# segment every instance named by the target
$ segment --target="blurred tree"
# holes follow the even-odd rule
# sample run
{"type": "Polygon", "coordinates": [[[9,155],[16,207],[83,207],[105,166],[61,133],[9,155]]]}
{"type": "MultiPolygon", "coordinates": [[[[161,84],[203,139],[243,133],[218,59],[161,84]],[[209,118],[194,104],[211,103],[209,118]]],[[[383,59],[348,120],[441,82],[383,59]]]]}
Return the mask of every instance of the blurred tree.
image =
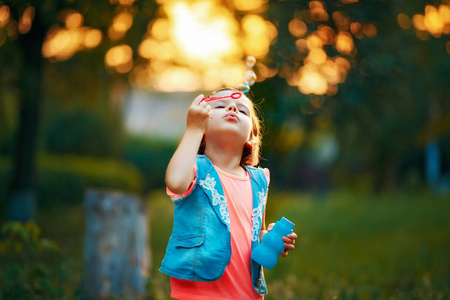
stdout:
{"type": "MultiPolygon", "coordinates": [[[[36,202],[33,190],[33,185],[35,170],[35,161],[40,113],[42,103],[45,69],[50,70],[54,65],[50,66],[44,56],[53,62],[67,60],[81,50],[95,48],[101,43],[117,10],[128,10],[137,15],[135,25],[126,38],[130,41],[131,46],[136,47],[140,37],[146,30],[146,25],[142,26],[142,19],[148,21],[150,12],[154,11],[155,3],[151,1],[137,4],[132,1],[93,2],[89,1],[17,1],[0,5],[2,15],[1,26],[6,28],[2,32],[2,53],[11,54],[10,59],[1,59],[3,74],[9,74],[12,79],[2,78],[2,88],[9,89],[15,85],[20,101],[20,112],[14,152],[14,167],[7,208],[7,219],[24,221],[35,218],[36,208],[36,202]],[[59,33],[63,34],[53,44],[49,43],[49,38],[59,33]],[[79,27],[84,22],[98,29],[94,29],[90,27],[79,27]]],[[[98,65],[102,66],[103,73],[99,80],[104,79],[110,83],[111,79],[103,68],[103,59],[90,59],[82,56],[78,61],[83,63],[73,69],[80,67],[85,70],[79,74],[89,73],[89,69],[98,71],[98,65]]],[[[118,42],[106,40],[99,49],[102,58],[108,47],[118,42]]],[[[77,89],[65,89],[66,97],[68,91],[77,93],[77,89]]],[[[89,86],[95,86],[95,82],[90,82],[89,86]]],[[[57,91],[52,95],[58,95],[57,91]]]]}
{"type": "MultiPolygon", "coordinates": [[[[304,162],[297,156],[313,157],[320,135],[333,133],[339,143],[341,168],[347,168],[348,161],[356,161],[359,168],[374,175],[374,187],[378,190],[390,184],[397,165],[406,151],[422,147],[432,138],[441,138],[449,135],[446,79],[450,73],[445,60],[450,47],[443,38],[406,28],[405,17],[423,11],[426,3],[437,5],[434,1],[404,0],[366,2],[355,0],[293,1],[255,1],[256,7],[246,5],[247,1],[213,1],[220,9],[211,11],[208,2],[198,6],[168,4],[161,7],[154,1],[112,0],[104,2],[58,0],[54,1],[17,1],[0,5],[0,61],[3,72],[0,77],[3,86],[16,86],[7,93],[20,95],[20,111],[10,203],[10,219],[27,219],[33,216],[33,176],[41,101],[43,96],[53,102],[83,101],[88,106],[97,101],[120,100],[107,93],[123,95],[129,80],[146,84],[148,79],[136,75],[153,75],[158,68],[173,67],[177,70],[182,63],[200,68],[212,67],[213,71],[202,74],[211,81],[227,76],[218,76],[213,64],[182,61],[190,47],[173,51],[168,29],[185,29],[173,20],[176,12],[189,12],[195,20],[203,12],[219,11],[222,17],[235,18],[233,35],[242,34],[250,39],[235,39],[244,44],[233,58],[258,50],[253,44],[271,45],[269,56],[262,58],[266,52],[261,52],[255,70],[263,84],[256,84],[252,89],[257,99],[265,98],[266,125],[270,134],[266,142],[270,155],[276,155],[280,174],[283,166],[290,166],[295,174],[304,162]],[[293,168],[291,162],[295,156],[297,165],[293,168]],[[159,21],[149,22],[157,16],[159,21]]],[[[204,49],[210,43],[189,31],[180,31],[184,37],[192,37],[196,42],[183,40],[185,46],[196,46],[195,51],[204,49]]],[[[214,24],[214,16],[205,16],[202,24],[214,24]]],[[[161,71],[173,89],[173,75],[161,71]]],[[[184,87],[192,88],[195,84],[187,79],[184,87]]],[[[51,151],[73,151],[58,149],[53,146],[51,151]]],[[[202,52],[195,52],[197,60],[202,52]]]]}
{"type": "Polygon", "coordinates": [[[35,214],[36,205],[32,189],[32,183],[35,163],[34,161],[35,155],[39,113],[40,105],[40,99],[42,84],[42,71],[43,59],[41,55],[41,48],[47,31],[55,16],[47,15],[48,11],[39,9],[26,13],[34,15],[33,27],[23,27],[23,16],[28,7],[28,3],[20,1],[16,1],[10,9],[12,18],[19,21],[19,26],[10,30],[17,30],[21,33],[17,38],[18,49],[20,49],[21,66],[18,76],[18,89],[20,92],[20,119],[14,156],[14,160],[15,166],[11,185],[9,201],[7,211],[7,217],[12,220],[26,221],[33,218],[35,214]]]}
{"type": "MultiPolygon", "coordinates": [[[[413,27],[406,31],[399,26],[398,15],[402,13],[411,16],[424,10],[426,3],[440,5],[435,1],[408,1],[398,0],[369,2],[355,1],[275,1],[270,3],[269,19],[277,25],[278,37],[265,63],[270,67],[279,70],[278,75],[295,88],[287,87],[282,80],[270,80],[254,87],[256,98],[267,98],[263,106],[266,116],[266,127],[271,131],[266,143],[269,153],[288,166],[293,156],[306,155],[298,149],[310,149],[316,132],[324,130],[333,132],[339,143],[340,153],[338,167],[348,171],[350,180],[354,180],[354,168],[370,176],[373,187],[377,191],[395,185],[398,180],[397,168],[411,151],[421,151],[432,138],[441,139],[450,135],[450,105],[448,101],[450,70],[448,66],[448,40],[445,35],[418,39],[415,35],[423,37],[423,32],[417,34],[413,27]],[[339,56],[347,61],[349,67],[345,83],[339,83],[335,86],[328,79],[328,87],[318,74],[327,78],[327,70],[321,56],[313,56],[315,46],[311,44],[316,36],[320,36],[318,49],[324,49],[329,60],[342,61],[339,56]],[[312,69],[316,76],[308,76],[312,85],[305,87],[302,78],[311,62],[315,63],[312,69]],[[326,35],[321,32],[331,33],[332,38],[327,45],[326,35]],[[339,43],[339,35],[349,38],[339,43]],[[299,133],[296,139],[291,136],[293,132],[299,133]]],[[[294,168],[293,173],[301,173],[302,168],[294,168]]],[[[420,168],[421,160],[413,162],[420,168]]],[[[434,10],[428,6],[425,10],[434,10]]],[[[448,2],[441,5],[448,7],[448,2]]]]}

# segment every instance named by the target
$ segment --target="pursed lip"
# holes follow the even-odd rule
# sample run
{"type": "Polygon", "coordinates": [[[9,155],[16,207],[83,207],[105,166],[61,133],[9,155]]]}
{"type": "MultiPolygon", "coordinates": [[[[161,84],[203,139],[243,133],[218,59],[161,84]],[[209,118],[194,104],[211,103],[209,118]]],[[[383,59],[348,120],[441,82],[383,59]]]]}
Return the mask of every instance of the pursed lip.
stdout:
{"type": "Polygon", "coordinates": [[[224,118],[228,119],[239,120],[239,119],[236,113],[233,112],[229,112],[231,113],[226,114],[224,118]]]}

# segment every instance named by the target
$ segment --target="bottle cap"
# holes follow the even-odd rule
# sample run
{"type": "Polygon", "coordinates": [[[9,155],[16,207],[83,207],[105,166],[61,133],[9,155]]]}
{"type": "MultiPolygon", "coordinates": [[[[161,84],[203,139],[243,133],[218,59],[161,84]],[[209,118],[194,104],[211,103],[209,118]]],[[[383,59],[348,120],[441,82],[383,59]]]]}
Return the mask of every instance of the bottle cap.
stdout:
{"type": "Polygon", "coordinates": [[[280,220],[280,222],[289,228],[292,229],[294,228],[295,224],[286,218],[284,217],[283,216],[280,220]]]}

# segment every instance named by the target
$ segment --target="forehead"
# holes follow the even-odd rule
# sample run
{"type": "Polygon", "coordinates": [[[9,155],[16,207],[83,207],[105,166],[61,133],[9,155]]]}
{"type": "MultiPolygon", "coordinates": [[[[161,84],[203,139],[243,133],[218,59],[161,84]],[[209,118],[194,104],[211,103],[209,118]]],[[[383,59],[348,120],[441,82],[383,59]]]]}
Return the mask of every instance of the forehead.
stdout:
{"type": "Polygon", "coordinates": [[[244,93],[236,91],[237,90],[223,90],[213,94],[212,96],[217,97],[221,97],[230,96],[230,98],[227,98],[221,99],[227,101],[231,100],[236,102],[248,105],[250,107],[252,107],[252,103],[250,100],[244,93]],[[231,98],[231,95],[234,93],[240,93],[241,95],[242,96],[236,99],[231,98]]]}

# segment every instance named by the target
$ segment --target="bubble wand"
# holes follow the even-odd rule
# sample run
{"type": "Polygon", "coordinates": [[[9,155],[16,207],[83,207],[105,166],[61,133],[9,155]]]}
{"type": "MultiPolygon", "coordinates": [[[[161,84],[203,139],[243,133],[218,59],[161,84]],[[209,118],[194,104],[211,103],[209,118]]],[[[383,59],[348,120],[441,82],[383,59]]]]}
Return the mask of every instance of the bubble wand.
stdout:
{"type": "Polygon", "coordinates": [[[238,99],[242,96],[242,93],[240,92],[235,92],[228,96],[212,97],[205,97],[199,102],[207,102],[217,100],[223,99],[227,98],[238,99]]]}

